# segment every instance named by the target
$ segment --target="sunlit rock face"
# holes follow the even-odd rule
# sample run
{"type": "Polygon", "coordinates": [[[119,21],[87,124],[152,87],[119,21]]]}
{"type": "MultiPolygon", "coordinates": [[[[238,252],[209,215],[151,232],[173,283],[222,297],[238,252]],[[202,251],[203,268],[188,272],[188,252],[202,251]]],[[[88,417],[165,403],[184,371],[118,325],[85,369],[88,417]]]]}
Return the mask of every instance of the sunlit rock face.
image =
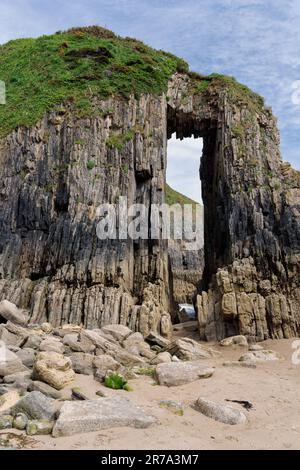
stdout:
{"type": "Polygon", "coordinates": [[[202,282],[198,284],[197,306],[201,339],[213,339],[241,333],[260,340],[268,337],[281,338],[300,334],[300,285],[299,269],[300,247],[300,174],[281,160],[276,122],[272,114],[253,93],[234,82],[217,77],[204,80],[187,73],[176,73],[170,78],[167,91],[156,94],[146,93],[126,98],[115,96],[104,99],[90,97],[95,108],[102,111],[81,119],[69,104],[59,111],[48,112],[32,127],[19,127],[0,140],[0,300],[6,299],[29,311],[31,323],[49,321],[54,325],[65,323],[81,323],[90,328],[119,322],[146,335],[151,331],[170,337],[171,332],[172,274],[169,263],[167,241],[159,239],[130,239],[100,240],[95,230],[99,221],[97,209],[103,203],[115,204],[120,196],[126,196],[128,205],[134,203],[145,204],[149,222],[153,205],[164,202],[167,138],[176,132],[178,138],[194,136],[203,138],[204,145],[201,166],[202,195],[204,206],[204,269],[202,282]]]}

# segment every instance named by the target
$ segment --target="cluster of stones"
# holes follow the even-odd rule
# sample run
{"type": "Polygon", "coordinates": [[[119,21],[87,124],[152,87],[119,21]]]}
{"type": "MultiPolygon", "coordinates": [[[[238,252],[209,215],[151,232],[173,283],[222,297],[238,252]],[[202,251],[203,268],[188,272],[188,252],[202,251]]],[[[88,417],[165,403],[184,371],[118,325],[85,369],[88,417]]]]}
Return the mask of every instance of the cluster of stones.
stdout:
{"type": "MultiPolygon", "coordinates": [[[[108,396],[103,386],[97,399],[89,399],[79,390],[71,386],[77,374],[92,375],[95,381],[103,383],[106,377],[116,373],[127,379],[137,378],[144,374],[153,376],[159,385],[172,387],[211,377],[216,369],[205,365],[202,361],[222,356],[219,352],[188,337],[180,337],[171,341],[151,332],[145,340],[140,333],[132,331],[125,326],[116,324],[104,326],[100,329],[85,329],[76,325],[65,325],[60,328],[54,328],[48,322],[41,325],[26,325],[24,313],[13,304],[7,301],[1,301],[0,308],[3,317],[7,322],[0,325],[0,429],[11,429],[25,430],[28,435],[43,434],[51,434],[55,437],[110,428],[116,426],[146,427],[157,423],[157,419],[149,415],[124,396],[108,396]]],[[[231,424],[237,424],[246,421],[242,412],[221,404],[211,403],[202,397],[195,403],[195,408],[210,417],[231,424]]],[[[273,351],[266,351],[257,345],[252,345],[237,363],[224,363],[224,366],[256,367],[256,363],[263,360],[277,360],[281,358],[273,351]]],[[[248,348],[247,339],[243,336],[236,336],[222,340],[221,345],[248,348]]],[[[167,408],[181,415],[182,405],[171,401],[161,401],[160,406],[167,408]]]]}

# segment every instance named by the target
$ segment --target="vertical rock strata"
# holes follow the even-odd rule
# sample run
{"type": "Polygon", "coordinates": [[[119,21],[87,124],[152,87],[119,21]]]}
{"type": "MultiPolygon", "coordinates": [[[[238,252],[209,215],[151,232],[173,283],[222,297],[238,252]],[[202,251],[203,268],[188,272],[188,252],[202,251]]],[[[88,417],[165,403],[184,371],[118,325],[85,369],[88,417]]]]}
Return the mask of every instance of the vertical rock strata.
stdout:
{"type": "Polygon", "coordinates": [[[276,122],[269,109],[256,105],[254,98],[237,94],[229,87],[208,86],[205,90],[194,89],[192,76],[176,73],[170,81],[167,94],[155,95],[146,94],[126,100],[116,97],[94,101],[95,117],[79,118],[68,105],[59,112],[46,113],[43,119],[31,128],[19,127],[0,141],[0,300],[7,299],[21,307],[29,310],[31,323],[49,321],[54,325],[66,323],[81,323],[90,328],[112,323],[121,323],[146,335],[152,330],[166,336],[171,334],[167,242],[158,240],[101,240],[96,236],[97,208],[104,203],[117,203],[119,196],[127,196],[129,205],[133,203],[145,204],[151,217],[151,204],[164,202],[167,138],[175,131],[179,139],[193,135],[204,139],[201,173],[205,227],[205,269],[197,300],[201,338],[213,339],[239,333],[256,339],[290,337],[300,333],[300,287],[299,268],[300,246],[300,174],[281,160],[276,122]]]}

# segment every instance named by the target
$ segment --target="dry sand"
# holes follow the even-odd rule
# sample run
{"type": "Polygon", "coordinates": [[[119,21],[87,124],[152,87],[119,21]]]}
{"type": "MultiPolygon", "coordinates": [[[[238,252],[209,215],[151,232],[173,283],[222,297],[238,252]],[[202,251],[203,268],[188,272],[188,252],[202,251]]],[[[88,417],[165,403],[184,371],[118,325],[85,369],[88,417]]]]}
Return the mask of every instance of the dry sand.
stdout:
{"type": "MultiPolygon", "coordinates": [[[[285,357],[284,361],[259,363],[256,369],[222,366],[223,360],[237,360],[245,350],[239,347],[223,348],[216,346],[223,354],[223,358],[200,361],[206,364],[216,366],[215,374],[211,378],[202,380],[182,386],[169,388],[153,385],[153,378],[143,377],[129,381],[134,390],[130,392],[105,389],[110,395],[123,394],[141,406],[149,413],[157,417],[161,423],[146,429],[118,428],[64,438],[53,438],[49,436],[33,436],[24,447],[34,449],[97,449],[101,450],[122,449],[279,449],[300,449],[300,366],[293,365],[291,361],[292,349],[291,345],[293,340],[268,340],[261,344],[267,349],[273,349],[279,352],[285,357]],[[244,411],[248,419],[247,424],[234,426],[222,424],[204,416],[190,406],[200,396],[234,406],[244,411]],[[184,415],[180,416],[160,407],[158,402],[163,399],[172,399],[182,402],[185,406],[184,415]],[[224,399],[247,400],[253,403],[253,408],[247,412],[240,405],[227,403],[224,399]]],[[[103,387],[88,376],[76,375],[76,385],[90,398],[98,398],[94,393],[103,387]]]]}

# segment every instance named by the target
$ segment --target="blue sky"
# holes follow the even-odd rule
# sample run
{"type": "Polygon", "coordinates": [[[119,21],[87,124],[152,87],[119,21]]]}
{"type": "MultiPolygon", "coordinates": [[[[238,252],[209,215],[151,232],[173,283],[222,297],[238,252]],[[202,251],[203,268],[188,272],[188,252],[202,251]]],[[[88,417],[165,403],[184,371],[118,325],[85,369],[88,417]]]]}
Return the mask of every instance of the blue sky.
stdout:
{"type": "MultiPolygon", "coordinates": [[[[79,25],[97,24],[108,27],[120,35],[137,37],[153,47],[165,49],[187,59],[191,69],[203,73],[219,72],[232,75],[264,96],[278,118],[281,134],[283,159],[291,162],[296,168],[300,169],[299,146],[300,104],[292,103],[293,82],[300,80],[300,0],[294,0],[150,0],[67,0],[63,1],[33,0],[0,0],[0,44],[17,37],[37,36],[79,25]]],[[[185,165],[189,166],[188,147],[186,149],[185,165]]],[[[194,142],[186,145],[195,150],[194,142]]]]}

